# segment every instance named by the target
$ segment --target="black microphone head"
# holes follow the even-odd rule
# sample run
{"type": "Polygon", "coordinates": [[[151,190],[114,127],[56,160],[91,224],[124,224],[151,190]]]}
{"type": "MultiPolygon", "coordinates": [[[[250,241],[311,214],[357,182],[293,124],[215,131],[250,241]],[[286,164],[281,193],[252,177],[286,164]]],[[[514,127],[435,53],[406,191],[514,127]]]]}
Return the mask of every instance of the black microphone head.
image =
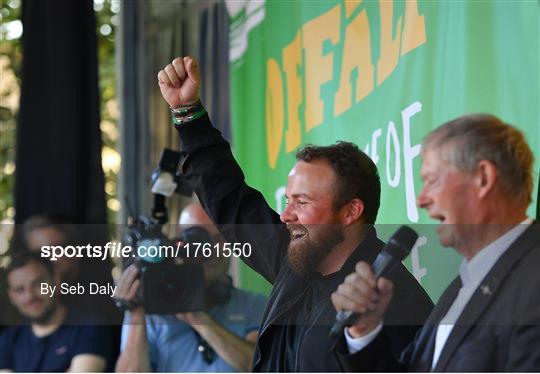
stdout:
{"type": "Polygon", "coordinates": [[[388,241],[386,248],[387,252],[393,257],[397,260],[401,261],[409,254],[412,249],[418,238],[418,234],[414,230],[409,227],[404,225],[400,227],[388,241]]]}

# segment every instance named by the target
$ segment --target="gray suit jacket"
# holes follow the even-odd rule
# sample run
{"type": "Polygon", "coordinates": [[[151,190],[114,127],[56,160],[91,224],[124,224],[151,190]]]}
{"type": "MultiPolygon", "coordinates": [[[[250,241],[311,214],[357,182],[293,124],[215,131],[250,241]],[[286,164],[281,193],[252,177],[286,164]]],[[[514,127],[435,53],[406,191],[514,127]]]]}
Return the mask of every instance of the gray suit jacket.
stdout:
{"type": "MultiPolygon", "coordinates": [[[[468,372],[490,371],[494,372],[511,371],[540,371],[540,224],[534,222],[510,247],[495,264],[471,298],[449,336],[433,371],[468,372]]],[[[462,284],[458,276],[450,285],[443,294],[423,327],[417,334],[415,339],[405,350],[399,359],[393,357],[389,350],[386,336],[383,332],[369,345],[361,351],[353,355],[349,355],[344,338],[340,339],[335,350],[342,369],[350,371],[431,371],[437,326],[452,304],[462,284]]]]}

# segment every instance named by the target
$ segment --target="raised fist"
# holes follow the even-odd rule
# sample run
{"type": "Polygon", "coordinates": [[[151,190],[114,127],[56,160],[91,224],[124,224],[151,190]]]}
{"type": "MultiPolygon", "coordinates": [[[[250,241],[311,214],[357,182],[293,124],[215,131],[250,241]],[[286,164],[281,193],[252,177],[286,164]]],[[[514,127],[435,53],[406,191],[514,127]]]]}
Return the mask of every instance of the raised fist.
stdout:
{"type": "Polygon", "coordinates": [[[159,86],[163,97],[170,107],[174,108],[180,106],[185,106],[190,105],[198,101],[201,82],[198,65],[195,59],[187,56],[185,57],[177,57],[169,64],[164,67],[164,69],[159,71],[158,76],[159,86]]]}

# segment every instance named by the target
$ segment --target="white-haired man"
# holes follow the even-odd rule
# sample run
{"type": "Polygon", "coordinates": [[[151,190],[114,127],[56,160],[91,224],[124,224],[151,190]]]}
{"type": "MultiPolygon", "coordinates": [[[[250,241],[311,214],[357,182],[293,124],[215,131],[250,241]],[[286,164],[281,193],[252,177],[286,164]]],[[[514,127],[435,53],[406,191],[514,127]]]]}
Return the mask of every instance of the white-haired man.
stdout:
{"type": "Polygon", "coordinates": [[[437,128],[423,142],[421,177],[425,184],[416,201],[434,219],[442,223],[437,230],[442,246],[455,248],[464,258],[457,277],[442,295],[423,328],[397,361],[388,354],[387,338],[380,331],[384,323],[381,316],[392,297],[392,283],[383,278],[376,280],[368,264],[358,263],[355,275],[347,278],[346,284],[331,296],[336,309],[358,311],[365,304],[376,298],[376,309],[362,315],[355,324],[346,331],[350,338],[341,340],[337,348],[337,354],[344,369],[356,371],[439,371],[462,372],[538,371],[540,367],[540,284],[540,226],[527,217],[526,210],[531,201],[533,155],[521,132],[492,115],[474,114],[460,117],[437,128]]]}

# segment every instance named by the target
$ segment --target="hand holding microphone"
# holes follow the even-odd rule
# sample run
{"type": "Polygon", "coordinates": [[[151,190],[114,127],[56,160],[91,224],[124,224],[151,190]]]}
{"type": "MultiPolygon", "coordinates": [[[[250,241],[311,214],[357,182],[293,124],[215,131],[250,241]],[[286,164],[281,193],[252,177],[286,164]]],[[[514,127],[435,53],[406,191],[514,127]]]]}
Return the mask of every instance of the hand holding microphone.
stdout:
{"type": "Polygon", "coordinates": [[[351,325],[348,330],[350,335],[354,338],[360,337],[366,335],[377,327],[381,321],[392,296],[393,286],[392,282],[385,278],[376,279],[370,265],[365,262],[360,262],[356,265],[355,272],[347,276],[345,280],[331,296],[332,303],[338,312],[342,312],[341,317],[348,321],[336,324],[332,330],[332,335],[336,335],[342,332],[344,327],[351,325]]]}
{"type": "Polygon", "coordinates": [[[350,326],[348,332],[354,338],[365,336],[379,325],[392,297],[393,286],[392,282],[385,278],[392,270],[398,264],[410,253],[418,237],[415,231],[403,225],[391,238],[371,266],[365,262],[361,262],[356,265],[355,272],[346,277],[345,280],[331,296],[333,304],[337,311],[336,322],[331,330],[331,336],[336,336],[342,332],[345,327],[350,326]]]}

